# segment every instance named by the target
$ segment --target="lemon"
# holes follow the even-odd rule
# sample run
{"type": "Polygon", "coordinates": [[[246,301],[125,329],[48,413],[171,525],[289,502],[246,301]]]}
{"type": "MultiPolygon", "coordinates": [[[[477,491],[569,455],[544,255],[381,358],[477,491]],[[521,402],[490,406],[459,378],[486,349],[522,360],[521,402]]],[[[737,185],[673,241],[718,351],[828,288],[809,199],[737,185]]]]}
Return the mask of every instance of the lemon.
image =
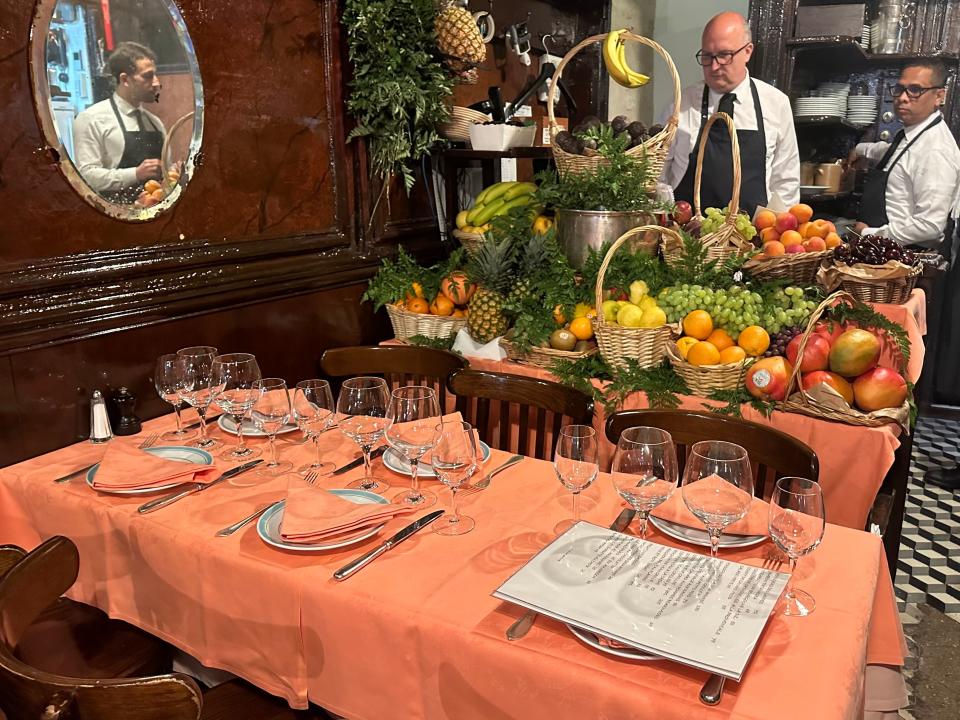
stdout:
{"type": "Polygon", "coordinates": [[[641,327],[650,328],[655,328],[664,325],[667,321],[665,312],[660,308],[655,306],[645,310],[643,312],[641,323],[641,327]]]}

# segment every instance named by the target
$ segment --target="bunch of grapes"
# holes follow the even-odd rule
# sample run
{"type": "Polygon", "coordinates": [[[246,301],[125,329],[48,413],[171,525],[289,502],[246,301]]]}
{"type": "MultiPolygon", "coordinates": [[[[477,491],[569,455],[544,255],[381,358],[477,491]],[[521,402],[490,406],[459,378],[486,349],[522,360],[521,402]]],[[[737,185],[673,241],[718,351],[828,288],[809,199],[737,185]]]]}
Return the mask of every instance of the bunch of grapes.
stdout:
{"type": "MultiPolygon", "coordinates": [[[[712,233],[719,229],[727,218],[726,210],[714,208],[707,208],[705,217],[701,225],[701,234],[707,234],[712,233]]],[[[738,213],[735,219],[735,226],[738,231],[745,239],[750,240],[757,234],[757,230],[753,225],[749,217],[742,213],[738,213]]]]}
{"type": "Polygon", "coordinates": [[[781,330],[771,336],[771,342],[769,347],[763,357],[780,356],[786,356],[786,349],[788,344],[798,335],[802,334],[804,328],[798,327],[789,327],[781,330]]]}
{"type": "Polygon", "coordinates": [[[776,290],[765,303],[760,293],[750,291],[742,285],[733,285],[726,289],[714,289],[697,285],[684,284],[663,289],[657,297],[658,304],[666,313],[668,322],[677,322],[693,310],[701,309],[710,314],[715,326],[724,329],[735,339],[744,328],[757,324],[772,333],[779,332],[783,327],[803,324],[816,306],[816,302],[806,298],[803,289],[796,287],[789,287],[776,290]]]}
{"type": "Polygon", "coordinates": [[[817,305],[815,301],[807,298],[802,288],[796,287],[778,288],[768,299],[768,303],[764,308],[760,323],[769,333],[779,333],[783,328],[805,324],[810,315],[817,305]]]}
{"type": "Polygon", "coordinates": [[[913,252],[906,250],[897,242],[889,238],[871,235],[867,235],[860,238],[852,238],[847,245],[841,245],[835,249],[834,254],[836,259],[847,264],[860,263],[875,265],[881,265],[891,260],[895,260],[913,266],[916,262],[916,257],[913,252]]]}

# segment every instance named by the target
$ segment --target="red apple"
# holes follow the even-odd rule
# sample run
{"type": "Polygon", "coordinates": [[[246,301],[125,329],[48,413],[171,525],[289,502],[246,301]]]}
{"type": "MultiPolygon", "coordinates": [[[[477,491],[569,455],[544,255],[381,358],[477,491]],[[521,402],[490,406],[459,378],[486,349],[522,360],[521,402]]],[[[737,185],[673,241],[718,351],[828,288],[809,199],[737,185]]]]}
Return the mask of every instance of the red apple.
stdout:
{"type": "MultiPolygon", "coordinates": [[[[830,344],[820,335],[813,333],[808,338],[800,365],[801,372],[805,373],[827,369],[829,362],[830,344]]],[[[786,355],[791,364],[796,365],[802,336],[798,335],[787,344],[786,355]]]]}
{"type": "Polygon", "coordinates": [[[791,364],[784,358],[780,356],[773,356],[755,362],[746,373],[745,384],[750,394],[757,398],[778,401],[785,399],[787,387],[792,370],[791,364]]]}
{"type": "Polygon", "coordinates": [[[854,402],[854,390],[852,385],[846,380],[840,376],[826,371],[815,371],[802,376],[802,386],[804,390],[808,390],[822,383],[828,385],[840,394],[848,404],[852,406],[854,402]]]}
{"type": "Polygon", "coordinates": [[[831,346],[836,339],[843,333],[845,329],[839,322],[833,321],[820,321],[816,323],[814,330],[815,333],[824,337],[831,346]]]}
{"type": "Polygon", "coordinates": [[[887,408],[895,408],[901,406],[906,399],[908,391],[904,378],[894,370],[883,367],[877,367],[857,377],[853,384],[854,395],[857,406],[864,411],[869,412],[887,408]]]}
{"type": "Polygon", "coordinates": [[[692,205],[688,202],[682,200],[675,203],[675,209],[673,213],[674,222],[682,226],[691,220],[693,213],[692,205]]]}
{"type": "Polygon", "coordinates": [[[800,226],[796,216],[788,212],[777,214],[775,226],[776,230],[781,234],[790,230],[795,230],[800,226]]]}

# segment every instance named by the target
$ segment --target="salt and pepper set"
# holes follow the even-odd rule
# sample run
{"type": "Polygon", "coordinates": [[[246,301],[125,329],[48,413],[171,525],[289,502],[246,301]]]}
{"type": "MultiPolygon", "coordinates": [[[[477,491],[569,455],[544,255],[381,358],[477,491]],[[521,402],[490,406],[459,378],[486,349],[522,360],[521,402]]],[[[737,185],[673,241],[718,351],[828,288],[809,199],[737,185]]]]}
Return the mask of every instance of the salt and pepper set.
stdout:
{"type": "Polygon", "coordinates": [[[90,415],[90,442],[99,444],[109,441],[115,435],[120,436],[133,435],[140,432],[142,427],[140,419],[134,413],[136,398],[127,388],[121,387],[111,398],[114,406],[116,419],[115,424],[117,429],[113,430],[105,399],[100,390],[95,390],[91,398],[90,415]]]}

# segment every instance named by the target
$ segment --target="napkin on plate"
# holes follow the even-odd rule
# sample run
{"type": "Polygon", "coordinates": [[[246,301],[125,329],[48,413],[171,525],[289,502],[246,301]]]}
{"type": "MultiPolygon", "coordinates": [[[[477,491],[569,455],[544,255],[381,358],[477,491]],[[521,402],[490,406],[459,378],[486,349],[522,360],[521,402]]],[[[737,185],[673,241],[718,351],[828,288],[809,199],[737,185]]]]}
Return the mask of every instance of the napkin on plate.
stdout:
{"type": "Polygon", "coordinates": [[[215,466],[204,465],[167,459],[134,447],[114,441],[109,443],[93,479],[93,487],[105,489],[145,489],[175,482],[209,482],[221,473],[215,466]]]}
{"type": "Polygon", "coordinates": [[[321,541],[371,528],[399,516],[413,512],[417,508],[396,504],[356,504],[331,493],[321,488],[298,481],[292,481],[288,490],[279,532],[283,539],[291,542],[308,543],[321,541]]]}
{"type": "MultiPolygon", "coordinates": [[[[766,502],[754,497],[747,515],[742,519],[724,528],[724,534],[743,535],[768,535],[768,506],[766,502]]],[[[696,529],[705,530],[703,523],[690,512],[683,501],[682,488],[678,487],[669,499],[653,510],[651,514],[658,518],[696,529]]],[[[726,490],[724,486],[733,487],[715,475],[711,476],[696,482],[715,486],[719,490],[726,490]]]]}

